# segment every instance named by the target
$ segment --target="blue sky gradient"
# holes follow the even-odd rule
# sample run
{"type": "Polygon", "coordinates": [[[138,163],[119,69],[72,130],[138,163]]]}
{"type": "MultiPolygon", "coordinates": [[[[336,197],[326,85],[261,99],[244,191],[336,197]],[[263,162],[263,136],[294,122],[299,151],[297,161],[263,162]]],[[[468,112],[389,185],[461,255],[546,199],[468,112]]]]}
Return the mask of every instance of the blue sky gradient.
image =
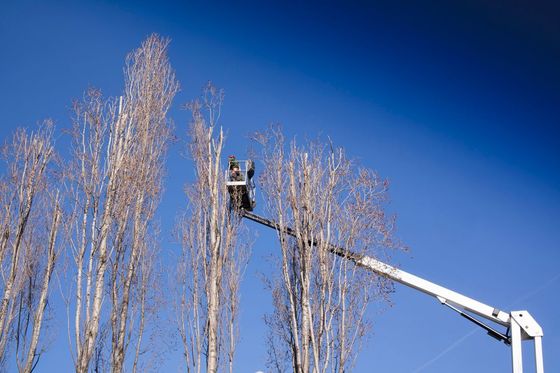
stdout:
{"type": "MultiPolygon", "coordinates": [[[[364,165],[374,169],[392,182],[389,210],[397,215],[398,235],[412,250],[393,259],[401,268],[504,310],[528,309],[544,329],[545,370],[560,371],[560,171],[560,8],[552,2],[530,1],[388,2],[353,1],[349,2],[215,2],[25,1],[7,0],[0,5],[0,136],[6,140],[17,126],[30,126],[45,118],[53,118],[60,129],[69,125],[71,99],[81,97],[87,86],[99,87],[108,96],[120,95],[124,57],[153,31],[171,38],[170,58],[182,87],[171,112],[179,138],[184,139],[189,116],[180,106],[198,95],[208,79],[227,92],[222,124],[228,131],[227,153],[243,154],[249,145],[248,134],[279,121],[289,136],[301,139],[328,136],[364,165]]],[[[372,307],[375,329],[358,360],[355,372],[501,372],[510,370],[509,348],[495,341],[430,298],[398,285],[391,307],[372,307]]],[[[270,309],[270,300],[258,277],[269,269],[264,258],[277,250],[272,234],[250,224],[258,235],[242,289],[241,332],[237,372],[264,370],[266,332],[261,315],[270,309]]],[[[192,165],[181,156],[181,142],[170,148],[166,192],[160,210],[164,252],[170,263],[176,249],[171,243],[171,232],[178,206],[185,204],[181,186],[193,177],[192,165]]],[[[64,330],[64,309],[55,310],[61,329],[37,371],[70,371],[72,366],[64,330]]],[[[181,363],[179,352],[170,352],[161,371],[178,371],[181,363]]],[[[526,367],[531,370],[531,346],[526,344],[526,367]]]]}

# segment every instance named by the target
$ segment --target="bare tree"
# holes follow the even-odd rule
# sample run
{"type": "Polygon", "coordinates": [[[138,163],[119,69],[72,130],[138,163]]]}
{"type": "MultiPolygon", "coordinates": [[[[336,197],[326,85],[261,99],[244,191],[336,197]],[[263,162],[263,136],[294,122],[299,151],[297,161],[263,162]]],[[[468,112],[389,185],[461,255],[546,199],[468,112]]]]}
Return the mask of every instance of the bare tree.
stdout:
{"type": "Polygon", "coordinates": [[[7,348],[13,342],[18,370],[24,372],[31,372],[38,362],[43,349],[38,349],[39,343],[49,291],[49,287],[58,254],[56,243],[61,216],[59,193],[52,179],[53,175],[50,170],[54,157],[53,134],[54,127],[50,121],[46,121],[36,131],[29,133],[23,129],[16,130],[12,143],[4,148],[3,155],[7,162],[8,175],[0,180],[0,187],[2,234],[0,240],[0,250],[2,302],[0,308],[0,361],[4,362],[7,348]]]}
{"type": "Polygon", "coordinates": [[[123,159],[130,142],[124,130],[124,119],[117,117],[117,107],[114,101],[103,99],[100,92],[90,88],[82,102],[75,102],[74,107],[75,116],[72,130],[73,144],[73,162],[70,175],[71,179],[70,190],[73,202],[72,217],[69,221],[69,241],[76,270],[74,274],[75,287],[69,289],[68,308],[74,307],[74,336],[72,344],[75,348],[75,366],[77,372],[87,372],[96,347],[99,330],[103,292],[105,284],[105,273],[110,252],[108,246],[110,230],[113,218],[113,208],[119,188],[118,176],[124,165],[123,159]]]}
{"type": "Polygon", "coordinates": [[[97,347],[101,318],[106,314],[103,310],[104,292],[109,289],[111,305],[108,311],[111,330],[111,370],[118,372],[123,371],[127,346],[134,338],[136,355],[132,364],[137,368],[146,310],[142,303],[147,300],[148,284],[153,272],[153,266],[145,261],[154,259],[153,235],[157,232],[153,225],[154,214],[160,199],[166,149],[171,137],[171,127],[166,117],[171,102],[179,87],[167,58],[168,41],[153,34],[135,51],[128,56],[125,71],[125,94],[119,101],[103,99],[99,91],[90,90],[81,103],[76,103],[73,130],[73,152],[74,158],[72,191],[74,203],[70,236],[73,258],[76,266],[74,300],[67,305],[74,306],[74,338],[76,371],[88,372],[93,355],[103,350],[97,347]],[[138,319],[140,328],[134,328],[138,319]]]}
{"type": "Polygon", "coordinates": [[[179,233],[183,248],[181,261],[178,270],[180,289],[178,317],[179,329],[184,348],[184,356],[188,372],[200,372],[205,362],[207,372],[217,372],[220,366],[233,372],[233,361],[237,331],[238,290],[241,272],[246,262],[246,255],[248,248],[245,241],[239,239],[241,231],[240,218],[230,207],[224,169],[221,162],[224,145],[224,134],[218,126],[223,98],[223,93],[210,84],[204,88],[202,99],[194,101],[190,106],[193,116],[190,132],[191,140],[189,150],[195,164],[196,182],[186,188],[189,209],[179,224],[179,233]]]}
{"type": "Polygon", "coordinates": [[[341,372],[351,370],[361,340],[370,326],[364,315],[368,303],[374,299],[386,296],[391,289],[389,283],[383,279],[361,271],[344,259],[330,254],[327,245],[336,245],[373,255],[398,246],[392,239],[393,222],[385,216],[383,208],[388,183],[370,171],[356,167],[341,150],[314,141],[299,147],[293,140],[287,152],[283,135],[278,127],[273,127],[268,133],[256,135],[256,139],[263,145],[264,171],[260,178],[268,212],[275,217],[279,225],[279,239],[281,251],[279,276],[270,280],[275,312],[265,318],[270,328],[269,347],[269,368],[278,371],[285,371],[289,363],[294,372],[341,372]],[[292,227],[295,237],[287,236],[285,227],[292,227]]]}
{"type": "Polygon", "coordinates": [[[90,89],[82,102],[74,104],[75,117],[73,128],[73,153],[75,162],[72,172],[72,190],[74,206],[70,240],[73,255],[76,266],[75,283],[74,344],[76,351],[75,359],[76,371],[87,372],[97,343],[98,338],[103,291],[108,258],[108,238],[113,216],[111,212],[116,196],[118,184],[117,176],[122,164],[124,141],[123,121],[117,118],[115,102],[104,100],[99,91],[90,89]],[[109,133],[112,137],[109,141],[109,133]]]}
{"type": "MultiPolygon", "coordinates": [[[[123,171],[123,181],[126,185],[126,192],[117,203],[119,211],[125,211],[125,216],[116,220],[117,230],[115,246],[116,254],[112,262],[112,298],[113,306],[111,315],[112,329],[112,370],[118,372],[122,372],[128,335],[133,334],[133,330],[127,330],[127,323],[131,309],[130,303],[133,292],[136,300],[145,300],[150,272],[142,273],[142,269],[148,271],[153,267],[141,259],[154,258],[148,254],[154,248],[145,246],[156,241],[149,239],[149,235],[156,233],[151,225],[161,194],[166,150],[172,134],[172,129],[167,118],[167,112],[178,89],[178,84],[167,57],[168,40],[164,40],[156,36],[150,36],[141,47],[128,56],[125,72],[125,90],[123,115],[126,119],[131,135],[134,139],[128,153],[126,166],[123,171]],[[133,285],[141,285],[144,276],[144,288],[133,289],[133,285]]],[[[142,319],[144,310],[141,306],[138,310],[142,319]]],[[[143,333],[143,327],[138,330],[143,333]]]]}

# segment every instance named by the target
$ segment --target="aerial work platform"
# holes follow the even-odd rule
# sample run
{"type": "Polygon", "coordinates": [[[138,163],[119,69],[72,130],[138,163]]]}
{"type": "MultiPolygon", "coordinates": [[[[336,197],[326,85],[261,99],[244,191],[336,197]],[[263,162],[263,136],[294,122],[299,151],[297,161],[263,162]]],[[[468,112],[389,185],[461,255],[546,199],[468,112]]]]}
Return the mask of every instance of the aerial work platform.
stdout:
{"type": "Polygon", "coordinates": [[[256,190],[253,178],[255,170],[254,162],[251,160],[238,160],[233,156],[228,157],[228,168],[225,175],[227,188],[230,195],[230,201],[235,209],[242,209],[248,211],[252,211],[256,205],[256,195],[255,190],[256,190]]]}

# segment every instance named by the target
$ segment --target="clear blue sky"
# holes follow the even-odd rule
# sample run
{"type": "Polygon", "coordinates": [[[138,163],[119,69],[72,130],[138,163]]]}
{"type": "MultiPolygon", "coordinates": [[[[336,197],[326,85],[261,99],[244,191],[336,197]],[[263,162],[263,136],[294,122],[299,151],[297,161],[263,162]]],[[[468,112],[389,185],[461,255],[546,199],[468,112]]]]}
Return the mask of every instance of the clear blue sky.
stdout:
{"type": "MultiPolygon", "coordinates": [[[[520,1],[399,2],[299,2],[290,6],[282,2],[243,2],[234,6],[226,2],[184,4],[180,2],[56,1],[48,2],[6,0],[0,6],[0,138],[5,139],[18,126],[30,126],[46,117],[53,118],[61,129],[68,125],[70,103],[92,84],[111,96],[120,94],[124,56],[153,31],[171,38],[170,57],[182,86],[171,114],[183,139],[189,115],[178,107],[195,96],[208,79],[226,90],[223,124],[229,131],[228,153],[243,154],[248,145],[247,134],[275,122],[282,123],[287,133],[301,138],[328,135],[360,161],[391,180],[391,211],[398,215],[398,235],[412,251],[394,258],[394,265],[504,310],[528,309],[544,329],[545,368],[550,372],[560,372],[560,87],[560,8],[552,2],[520,1]]],[[[507,372],[510,368],[509,348],[490,338],[434,300],[412,290],[397,285],[393,307],[370,310],[376,326],[357,363],[356,372],[507,372]]],[[[271,235],[252,225],[259,234],[242,288],[241,332],[237,372],[263,371],[265,358],[263,313],[270,308],[257,272],[268,271],[263,257],[276,249],[271,235]]],[[[160,211],[166,255],[172,257],[174,248],[169,242],[177,207],[185,202],[180,188],[192,175],[192,166],[179,156],[180,145],[171,149],[166,193],[160,211]]],[[[56,309],[59,333],[39,366],[39,372],[72,370],[64,329],[64,309],[56,309]]],[[[164,370],[177,372],[180,362],[178,353],[169,353],[164,370]]],[[[526,366],[530,368],[532,346],[526,344],[526,366]]]]}

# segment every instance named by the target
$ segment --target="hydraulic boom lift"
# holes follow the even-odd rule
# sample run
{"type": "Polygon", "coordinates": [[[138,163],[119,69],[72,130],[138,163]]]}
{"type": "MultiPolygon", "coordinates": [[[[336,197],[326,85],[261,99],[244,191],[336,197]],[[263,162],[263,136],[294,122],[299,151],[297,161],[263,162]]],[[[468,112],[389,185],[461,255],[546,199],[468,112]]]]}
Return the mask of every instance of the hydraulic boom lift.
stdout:
{"type": "MultiPolygon", "coordinates": [[[[523,373],[522,354],[522,340],[533,340],[534,344],[536,373],[544,373],[542,343],[543,330],[526,310],[505,312],[404,271],[368,256],[354,253],[344,248],[328,245],[328,250],[332,253],[351,261],[361,267],[434,297],[444,305],[457,312],[462,316],[486,330],[489,335],[511,346],[512,366],[512,373],[523,373]],[[486,319],[500,326],[507,327],[503,333],[484,323],[473,315],[486,319]]],[[[240,209],[241,216],[270,228],[280,231],[282,229],[274,221],[267,219],[245,210],[240,209]]],[[[283,233],[294,236],[294,231],[289,227],[283,229],[283,233]]]]}

